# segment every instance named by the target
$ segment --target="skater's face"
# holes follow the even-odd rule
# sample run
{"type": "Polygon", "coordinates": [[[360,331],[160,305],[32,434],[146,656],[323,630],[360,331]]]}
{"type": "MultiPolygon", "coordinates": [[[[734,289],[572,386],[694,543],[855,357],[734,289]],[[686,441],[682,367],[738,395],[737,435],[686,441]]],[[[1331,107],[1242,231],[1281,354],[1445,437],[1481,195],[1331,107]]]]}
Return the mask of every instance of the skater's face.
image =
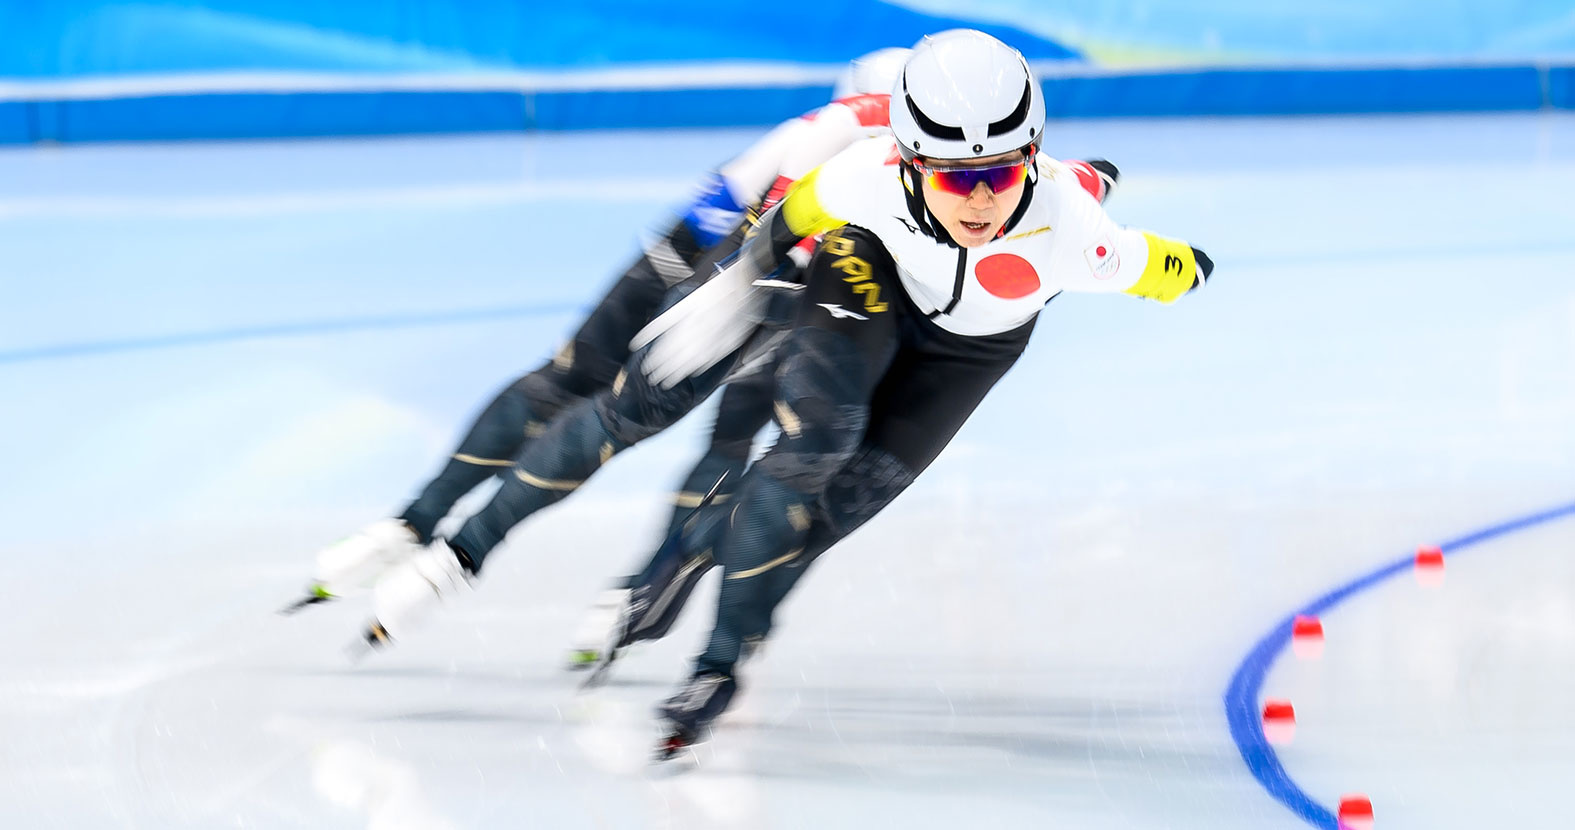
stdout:
{"type": "Polygon", "coordinates": [[[1003,154],[970,160],[941,160],[915,159],[915,166],[923,178],[922,191],[927,207],[959,246],[965,248],[977,247],[992,241],[1021,203],[1028,166],[1031,162],[1021,150],[1003,154]]]}

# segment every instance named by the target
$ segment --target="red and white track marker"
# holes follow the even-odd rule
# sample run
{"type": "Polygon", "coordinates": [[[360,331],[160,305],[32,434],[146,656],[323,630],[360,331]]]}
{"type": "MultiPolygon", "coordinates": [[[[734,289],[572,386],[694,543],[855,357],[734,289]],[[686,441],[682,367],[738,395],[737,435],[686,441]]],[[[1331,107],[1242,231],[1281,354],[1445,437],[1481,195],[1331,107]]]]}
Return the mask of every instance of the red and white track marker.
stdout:
{"type": "Polygon", "coordinates": [[[1316,660],[1322,656],[1325,648],[1324,630],[1320,619],[1316,616],[1298,615],[1293,622],[1292,651],[1297,658],[1305,660],[1316,660]]]}
{"type": "Polygon", "coordinates": [[[1338,813],[1338,825],[1341,830],[1374,830],[1374,815],[1371,801],[1365,795],[1357,794],[1344,796],[1341,801],[1338,813]]]}
{"type": "Polygon", "coordinates": [[[1439,587],[1444,581],[1445,570],[1444,557],[1441,549],[1435,546],[1425,546],[1419,549],[1415,557],[1415,573],[1418,583],[1424,587],[1431,588],[1439,587]]]}
{"type": "Polygon", "coordinates": [[[1263,732],[1268,743],[1275,746],[1282,746],[1290,744],[1294,738],[1296,726],[1294,707],[1289,701],[1270,699],[1265,702],[1262,718],[1263,732]]]}

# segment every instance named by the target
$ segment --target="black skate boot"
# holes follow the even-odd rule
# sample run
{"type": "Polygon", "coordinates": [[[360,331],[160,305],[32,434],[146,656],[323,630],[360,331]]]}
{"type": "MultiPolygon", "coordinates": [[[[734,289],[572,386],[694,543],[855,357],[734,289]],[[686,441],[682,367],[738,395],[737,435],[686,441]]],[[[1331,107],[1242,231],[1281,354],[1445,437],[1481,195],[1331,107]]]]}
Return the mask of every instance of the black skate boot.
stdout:
{"type": "Polygon", "coordinates": [[[589,663],[592,669],[581,685],[582,690],[592,689],[604,683],[609,676],[612,665],[635,640],[631,633],[636,620],[641,616],[649,603],[644,596],[649,592],[645,586],[621,589],[621,601],[613,611],[613,620],[606,632],[603,644],[595,653],[594,659],[589,663]]]}
{"type": "Polygon", "coordinates": [[[726,709],[738,690],[738,683],[732,676],[710,671],[702,671],[694,676],[658,709],[663,736],[656,749],[654,759],[658,762],[666,761],[707,737],[712,724],[726,709]]]}
{"type": "Polygon", "coordinates": [[[641,641],[659,639],[668,633],[700,579],[716,563],[708,548],[701,554],[687,554],[686,548],[701,511],[711,505],[726,478],[725,473],[701,499],[699,504],[670,532],[641,573],[630,578],[606,635],[605,643],[590,661],[594,669],[582,684],[582,689],[589,689],[602,684],[608,678],[611,666],[629,646],[641,641]]]}

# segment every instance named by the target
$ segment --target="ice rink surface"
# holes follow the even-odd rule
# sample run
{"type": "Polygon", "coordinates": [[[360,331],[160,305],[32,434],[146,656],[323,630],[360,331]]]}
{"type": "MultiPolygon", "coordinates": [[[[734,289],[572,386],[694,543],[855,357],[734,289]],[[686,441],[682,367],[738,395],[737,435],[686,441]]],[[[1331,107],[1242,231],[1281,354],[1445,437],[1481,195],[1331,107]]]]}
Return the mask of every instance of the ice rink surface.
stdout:
{"type": "Polygon", "coordinates": [[[647,552],[708,423],[704,413],[617,460],[577,496],[516,530],[473,596],[399,648],[351,667],[340,653],[368,612],[351,601],[286,619],[272,613],[305,584],[315,549],[403,505],[497,388],[545,359],[696,177],[760,131],[631,133],[9,149],[0,153],[0,731],[0,826],[38,828],[1034,828],[1224,830],[1325,827],[1343,794],[1369,795],[1381,830],[1575,827],[1575,515],[1550,513],[1575,499],[1575,116],[1523,115],[1257,120],[1122,120],[1055,124],[1045,149],[1061,157],[1109,157],[1125,174],[1107,209],[1120,221],[1194,241],[1218,263],[1211,286],[1170,308],[1122,296],[1063,296],[1044,312],[1032,348],[923,480],[886,513],[822,560],[782,610],[777,636],[745,676],[745,698],[683,770],[648,768],[652,706],[668,694],[712,617],[709,581],[673,637],[632,654],[608,689],[584,695],[560,665],[571,633],[596,590],[647,552]],[[1318,661],[1296,660],[1275,633],[1292,614],[1348,586],[1322,613],[1327,649],[1318,661]],[[1254,722],[1264,697],[1296,704],[1296,740],[1268,753],[1254,722]],[[1426,543],[1450,546],[1445,583],[1425,588],[1402,561],[1426,543]],[[1543,520],[1465,547],[1470,534],[1538,513],[1543,520]],[[1259,684],[1232,705],[1227,689],[1247,675],[1259,684]]]}

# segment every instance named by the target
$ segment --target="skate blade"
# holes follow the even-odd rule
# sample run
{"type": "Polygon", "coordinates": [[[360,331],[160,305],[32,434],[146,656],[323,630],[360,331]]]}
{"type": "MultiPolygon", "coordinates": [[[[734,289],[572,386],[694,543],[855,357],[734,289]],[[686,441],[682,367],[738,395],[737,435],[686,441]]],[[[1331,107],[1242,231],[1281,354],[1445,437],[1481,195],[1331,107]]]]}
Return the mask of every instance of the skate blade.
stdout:
{"type": "Polygon", "coordinates": [[[600,661],[600,652],[594,649],[573,650],[565,664],[566,670],[573,672],[586,671],[594,668],[600,661]]]}
{"type": "Polygon", "coordinates": [[[653,752],[651,760],[652,764],[672,767],[681,762],[686,762],[690,765],[697,765],[698,759],[693,750],[696,742],[679,730],[671,730],[658,743],[653,752]]]}
{"type": "Polygon", "coordinates": [[[653,754],[653,763],[662,763],[670,760],[684,753],[690,747],[690,743],[675,733],[660,741],[653,754]]]}
{"type": "Polygon", "coordinates": [[[360,638],[348,645],[344,650],[347,658],[353,663],[358,662],[370,654],[383,649],[392,643],[392,638],[380,623],[375,622],[370,624],[360,638]]]}
{"type": "Polygon", "coordinates": [[[318,593],[310,593],[276,611],[279,615],[286,616],[292,615],[310,606],[332,601],[337,598],[330,595],[318,593]]]}
{"type": "Polygon", "coordinates": [[[631,644],[627,642],[629,627],[629,598],[626,596],[624,604],[619,610],[619,616],[600,652],[596,654],[596,659],[591,672],[581,684],[581,692],[603,685],[610,676],[610,668],[622,655],[623,649],[631,644]]]}
{"type": "Polygon", "coordinates": [[[609,649],[600,654],[590,673],[582,682],[580,686],[580,691],[586,691],[603,686],[611,676],[610,669],[619,656],[621,650],[609,649]]]}

